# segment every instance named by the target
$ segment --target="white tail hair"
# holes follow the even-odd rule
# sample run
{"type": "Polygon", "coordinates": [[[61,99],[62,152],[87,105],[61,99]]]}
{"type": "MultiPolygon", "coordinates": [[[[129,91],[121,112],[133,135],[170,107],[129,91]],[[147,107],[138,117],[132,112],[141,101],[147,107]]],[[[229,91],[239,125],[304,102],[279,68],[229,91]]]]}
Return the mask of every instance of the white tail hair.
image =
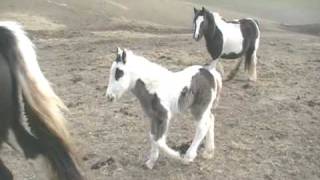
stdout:
{"type": "Polygon", "coordinates": [[[41,71],[38,63],[36,54],[33,43],[31,41],[27,36],[21,25],[15,22],[7,21],[3,21],[5,22],[0,22],[0,26],[6,28],[12,32],[16,40],[16,50],[18,55],[16,71],[18,84],[22,85],[21,86],[24,97],[33,109],[35,111],[39,114],[41,118],[50,131],[60,138],[63,143],[68,147],[69,142],[69,134],[66,128],[65,124],[65,120],[61,111],[61,109],[68,110],[62,101],[55,93],[51,87],[50,84],[41,71]]]}

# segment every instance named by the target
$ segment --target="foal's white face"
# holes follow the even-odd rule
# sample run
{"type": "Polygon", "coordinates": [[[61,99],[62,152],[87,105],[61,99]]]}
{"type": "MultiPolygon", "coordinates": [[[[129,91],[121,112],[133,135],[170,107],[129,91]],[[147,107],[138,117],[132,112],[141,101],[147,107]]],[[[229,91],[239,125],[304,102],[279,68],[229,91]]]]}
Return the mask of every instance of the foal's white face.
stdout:
{"type": "Polygon", "coordinates": [[[119,47],[117,51],[117,56],[110,69],[109,82],[108,87],[106,93],[106,95],[109,101],[112,101],[117,99],[121,97],[130,87],[131,81],[130,74],[128,73],[127,58],[127,54],[125,50],[121,50],[119,47]]]}

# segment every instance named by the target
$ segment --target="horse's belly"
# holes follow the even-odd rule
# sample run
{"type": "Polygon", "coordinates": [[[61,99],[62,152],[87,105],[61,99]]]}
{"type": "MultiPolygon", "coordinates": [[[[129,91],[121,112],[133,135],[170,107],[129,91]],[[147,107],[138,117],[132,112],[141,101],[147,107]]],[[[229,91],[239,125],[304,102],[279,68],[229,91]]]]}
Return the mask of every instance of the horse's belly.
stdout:
{"type": "Polygon", "coordinates": [[[243,37],[241,32],[240,25],[236,24],[232,24],[227,27],[229,28],[225,28],[225,30],[223,34],[223,42],[224,42],[222,54],[239,54],[242,52],[243,46],[243,37]]]}
{"type": "Polygon", "coordinates": [[[223,54],[240,54],[242,52],[243,46],[243,40],[242,36],[238,37],[227,37],[229,38],[225,41],[223,50],[223,54]]]}

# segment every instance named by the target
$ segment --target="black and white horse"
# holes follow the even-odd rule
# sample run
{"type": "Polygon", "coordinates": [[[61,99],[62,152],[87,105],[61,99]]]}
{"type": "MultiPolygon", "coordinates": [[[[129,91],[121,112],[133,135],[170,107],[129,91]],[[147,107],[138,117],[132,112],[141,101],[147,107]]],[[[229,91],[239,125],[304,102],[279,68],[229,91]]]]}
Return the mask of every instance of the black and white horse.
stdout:
{"type": "MultiPolygon", "coordinates": [[[[13,148],[22,152],[27,159],[32,159],[36,160],[40,157],[51,166],[50,170],[52,173],[49,177],[40,166],[38,175],[42,174],[41,179],[74,180],[79,180],[83,179],[75,159],[76,158],[71,146],[69,134],[65,126],[65,121],[60,108],[66,108],[60,99],[54,92],[49,83],[42,73],[38,64],[33,44],[27,36],[19,24],[12,22],[0,22],[0,119],[0,145],[5,142],[13,148]]],[[[5,166],[4,162],[0,158],[0,180],[12,180],[13,176],[9,169],[5,166]]]]}
{"type": "MultiPolygon", "coordinates": [[[[206,42],[207,50],[208,50],[213,60],[212,65],[216,64],[219,58],[230,59],[240,58],[241,56],[245,56],[245,69],[249,75],[249,80],[256,81],[257,77],[256,69],[257,59],[257,51],[259,46],[260,36],[260,32],[258,24],[256,20],[250,18],[231,21],[227,21],[222,18],[218,13],[209,11],[203,7],[201,10],[194,8],[193,31],[193,38],[198,42],[204,35],[206,42]]],[[[232,70],[227,79],[232,79],[237,72],[242,62],[242,58],[241,58],[234,69],[232,70]]]]}
{"type": "Polygon", "coordinates": [[[109,83],[106,93],[107,98],[112,101],[121,97],[125,92],[130,91],[137,97],[144,111],[151,121],[150,134],[151,149],[149,158],[145,165],[149,168],[152,169],[159,156],[159,150],[161,150],[171,157],[186,162],[192,162],[196,156],[199,145],[206,136],[205,150],[203,155],[207,158],[212,158],[214,150],[214,115],[211,111],[212,107],[216,107],[218,102],[219,96],[222,86],[222,82],[220,74],[214,68],[210,69],[203,66],[190,66],[179,72],[172,72],[165,68],[149,61],[143,57],[135,55],[131,50],[122,50],[118,48],[117,56],[110,69],[109,83]],[[185,154],[183,154],[169,147],[166,142],[169,124],[173,116],[179,113],[187,111],[189,108],[192,114],[197,121],[196,133],[191,145],[185,154]]]}

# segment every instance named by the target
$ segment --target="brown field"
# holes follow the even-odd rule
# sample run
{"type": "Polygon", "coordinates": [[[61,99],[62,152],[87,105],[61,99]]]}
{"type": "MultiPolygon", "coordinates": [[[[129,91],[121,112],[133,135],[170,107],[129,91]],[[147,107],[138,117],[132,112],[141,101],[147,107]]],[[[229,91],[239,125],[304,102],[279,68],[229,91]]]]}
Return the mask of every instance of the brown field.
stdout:
{"type": "MultiPolygon", "coordinates": [[[[110,65],[115,58],[115,50],[117,46],[128,48],[172,70],[178,70],[190,65],[208,63],[210,59],[203,41],[197,43],[192,39],[191,30],[193,12],[192,7],[198,5],[181,1],[160,1],[151,0],[131,1],[127,0],[115,1],[103,0],[83,1],[71,0],[67,1],[41,0],[20,1],[16,0],[5,0],[0,3],[0,20],[17,20],[23,24],[36,46],[41,67],[47,78],[53,83],[53,87],[66,103],[70,110],[66,115],[74,139],[78,149],[85,174],[90,180],[129,179],[142,180],[146,179],[179,180],[215,179],[219,180],[230,179],[240,180],[272,179],[283,180],[320,179],[320,46],[319,25],[298,26],[284,27],[269,18],[259,17],[261,28],[261,44],[258,53],[258,82],[247,87],[246,75],[242,68],[234,80],[224,83],[220,104],[217,110],[215,128],[216,147],[214,160],[204,160],[199,155],[193,164],[186,165],[161,155],[158,163],[152,171],[142,167],[149,151],[148,134],[148,122],[135,98],[129,94],[116,103],[108,103],[104,94],[106,89],[110,65]]],[[[24,159],[22,155],[4,145],[0,155],[8,165],[18,180],[37,180],[33,169],[24,159]]],[[[189,114],[175,118],[172,122],[168,141],[170,146],[175,147],[192,140],[194,131],[194,122],[189,114]]],[[[229,17],[241,18],[244,14],[233,10],[219,9],[220,13],[229,17]]],[[[222,60],[227,74],[237,61],[222,60]]]]}

